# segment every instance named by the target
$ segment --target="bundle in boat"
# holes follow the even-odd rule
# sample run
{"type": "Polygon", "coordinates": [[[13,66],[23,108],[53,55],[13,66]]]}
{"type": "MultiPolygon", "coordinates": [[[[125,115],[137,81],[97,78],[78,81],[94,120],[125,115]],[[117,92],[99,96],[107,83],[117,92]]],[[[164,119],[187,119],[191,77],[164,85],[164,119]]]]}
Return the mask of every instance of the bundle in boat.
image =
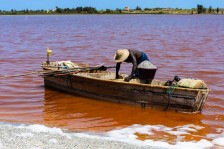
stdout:
{"type": "Polygon", "coordinates": [[[54,61],[52,62],[42,62],[42,63],[41,67],[45,70],[69,70],[81,68],[86,68],[90,65],[78,63],[74,63],[70,61],[54,61]]]}
{"type": "Polygon", "coordinates": [[[177,82],[177,86],[185,88],[200,89],[207,89],[207,85],[206,84],[203,80],[197,79],[187,78],[183,78],[185,79],[181,79],[181,80],[177,82]]]}

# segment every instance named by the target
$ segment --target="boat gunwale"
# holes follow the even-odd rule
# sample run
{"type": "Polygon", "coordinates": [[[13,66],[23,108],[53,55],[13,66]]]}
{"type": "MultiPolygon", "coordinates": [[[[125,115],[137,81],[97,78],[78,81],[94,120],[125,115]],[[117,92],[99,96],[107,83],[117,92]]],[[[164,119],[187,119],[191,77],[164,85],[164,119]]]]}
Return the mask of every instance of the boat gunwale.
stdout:
{"type": "MultiPolygon", "coordinates": [[[[106,82],[111,82],[115,83],[115,82],[119,84],[119,83],[123,84],[127,84],[139,86],[152,87],[157,87],[163,89],[167,89],[171,87],[169,86],[155,85],[140,83],[133,82],[129,82],[121,81],[121,79],[102,79],[95,77],[89,76],[85,76],[81,74],[89,74],[86,72],[82,72],[80,73],[74,73],[69,75],[74,76],[76,76],[84,78],[86,78],[94,80],[98,80],[106,82]]],[[[180,86],[174,88],[180,90],[194,91],[196,92],[201,91],[206,92],[210,92],[210,89],[206,88],[208,89],[197,89],[189,88],[179,87],[180,86]]],[[[106,72],[105,74],[114,73],[112,72],[106,72]]],[[[100,74],[104,74],[102,73],[97,73],[100,74]]],[[[91,74],[93,73],[88,73],[91,74]]],[[[160,81],[159,79],[158,81],[160,81]]]]}

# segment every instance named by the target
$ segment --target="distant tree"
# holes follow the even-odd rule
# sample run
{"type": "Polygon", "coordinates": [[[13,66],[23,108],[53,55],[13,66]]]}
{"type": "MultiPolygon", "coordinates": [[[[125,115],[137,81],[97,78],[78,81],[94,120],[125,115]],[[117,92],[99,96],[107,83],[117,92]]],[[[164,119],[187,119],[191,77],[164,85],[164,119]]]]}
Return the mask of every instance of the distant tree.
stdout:
{"type": "Polygon", "coordinates": [[[113,10],[107,9],[106,8],[106,13],[111,13],[112,11],[113,10]]]}
{"type": "Polygon", "coordinates": [[[122,10],[118,8],[116,8],[116,12],[121,13],[122,13],[122,10]]]}
{"type": "Polygon", "coordinates": [[[74,8],[72,8],[71,11],[71,13],[75,13],[76,12],[74,8]]]}
{"type": "Polygon", "coordinates": [[[17,14],[19,12],[15,9],[12,9],[11,12],[11,14],[17,14]]]}
{"type": "Polygon", "coordinates": [[[145,8],[144,11],[151,11],[153,9],[149,8],[145,8]]]}
{"type": "Polygon", "coordinates": [[[159,11],[159,14],[164,14],[164,12],[163,11],[159,11]]]}
{"type": "Polygon", "coordinates": [[[56,13],[62,13],[63,11],[61,8],[57,7],[56,8],[56,13]]]}
{"type": "Polygon", "coordinates": [[[203,5],[199,5],[198,3],[197,8],[197,13],[200,14],[204,12],[204,8],[203,5]]]}
{"type": "Polygon", "coordinates": [[[83,8],[81,7],[77,7],[76,10],[76,12],[81,13],[83,10],[83,8]]]}
{"type": "Polygon", "coordinates": [[[206,13],[206,8],[204,7],[202,12],[205,13],[206,13]]]}
{"type": "Polygon", "coordinates": [[[141,7],[137,6],[136,9],[137,10],[142,11],[141,7]]]}
{"type": "Polygon", "coordinates": [[[212,13],[212,6],[210,6],[208,10],[208,13],[212,13]]]}
{"type": "Polygon", "coordinates": [[[219,8],[218,9],[217,7],[216,12],[219,13],[219,8]]]}
{"type": "Polygon", "coordinates": [[[97,13],[97,12],[96,8],[90,7],[84,7],[83,10],[85,13],[97,13]]]}
{"type": "Polygon", "coordinates": [[[63,12],[66,13],[70,13],[72,11],[68,8],[64,8],[63,12]]]}

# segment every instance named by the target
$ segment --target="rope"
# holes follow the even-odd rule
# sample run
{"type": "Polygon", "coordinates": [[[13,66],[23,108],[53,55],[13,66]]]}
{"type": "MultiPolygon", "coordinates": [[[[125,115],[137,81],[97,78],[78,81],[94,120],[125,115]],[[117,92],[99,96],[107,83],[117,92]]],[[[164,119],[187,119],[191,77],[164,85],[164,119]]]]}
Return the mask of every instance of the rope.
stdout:
{"type": "Polygon", "coordinates": [[[0,80],[1,79],[7,78],[14,77],[26,76],[34,74],[38,74],[40,72],[28,72],[30,73],[20,74],[14,75],[0,76],[0,80]]]}
{"type": "Polygon", "coordinates": [[[178,85],[174,84],[170,86],[169,87],[167,90],[167,94],[170,95],[172,94],[177,86],[178,85]]]}
{"type": "MultiPolygon", "coordinates": [[[[35,71],[29,72],[22,74],[10,75],[0,76],[0,79],[2,79],[14,77],[26,76],[36,74],[40,74],[38,75],[44,74],[42,75],[49,74],[54,74],[59,72],[59,71],[51,70],[45,70],[41,71],[35,71]]],[[[60,72],[61,73],[65,72],[64,71],[60,71],[60,72]]]]}
{"type": "Polygon", "coordinates": [[[170,104],[170,99],[171,93],[172,95],[174,91],[177,86],[178,85],[174,84],[170,86],[169,87],[167,90],[168,98],[168,102],[166,108],[163,110],[166,111],[167,110],[170,104]]]}

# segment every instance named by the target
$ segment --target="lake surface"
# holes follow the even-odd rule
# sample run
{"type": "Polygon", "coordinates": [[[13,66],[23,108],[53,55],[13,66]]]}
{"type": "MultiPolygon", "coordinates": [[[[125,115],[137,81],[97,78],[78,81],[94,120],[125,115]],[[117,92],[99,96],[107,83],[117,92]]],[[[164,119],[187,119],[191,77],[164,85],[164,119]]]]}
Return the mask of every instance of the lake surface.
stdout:
{"type": "MultiPolygon", "coordinates": [[[[111,131],[122,130],[128,127],[139,140],[158,140],[174,144],[179,141],[199,141],[202,139],[215,142],[214,139],[220,138],[224,140],[224,96],[223,92],[224,86],[224,15],[62,15],[64,16],[55,15],[51,16],[0,16],[0,63],[1,71],[0,76],[17,75],[40,70],[42,61],[46,61],[46,50],[48,47],[54,51],[49,60],[69,60],[79,62],[88,63],[92,65],[103,64],[106,66],[111,66],[115,65],[113,58],[115,51],[119,48],[131,48],[146,52],[152,62],[159,68],[155,77],[156,79],[165,80],[172,80],[175,75],[184,78],[188,77],[201,79],[205,81],[211,90],[202,112],[198,114],[190,114],[178,113],[171,111],[162,111],[148,108],[144,110],[140,108],[127,105],[107,102],[71,95],[44,87],[43,80],[40,76],[34,75],[0,79],[0,122],[7,122],[33,124],[41,124],[53,127],[58,127],[67,129],[77,132],[98,132],[103,133],[111,131]],[[154,135],[136,130],[149,129],[154,135]],[[167,132],[168,129],[175,133],[167,132]]],[[[121,72],[126,73],[130,73],[131,69],[131,64],[121,64],[121,72]]]]}

